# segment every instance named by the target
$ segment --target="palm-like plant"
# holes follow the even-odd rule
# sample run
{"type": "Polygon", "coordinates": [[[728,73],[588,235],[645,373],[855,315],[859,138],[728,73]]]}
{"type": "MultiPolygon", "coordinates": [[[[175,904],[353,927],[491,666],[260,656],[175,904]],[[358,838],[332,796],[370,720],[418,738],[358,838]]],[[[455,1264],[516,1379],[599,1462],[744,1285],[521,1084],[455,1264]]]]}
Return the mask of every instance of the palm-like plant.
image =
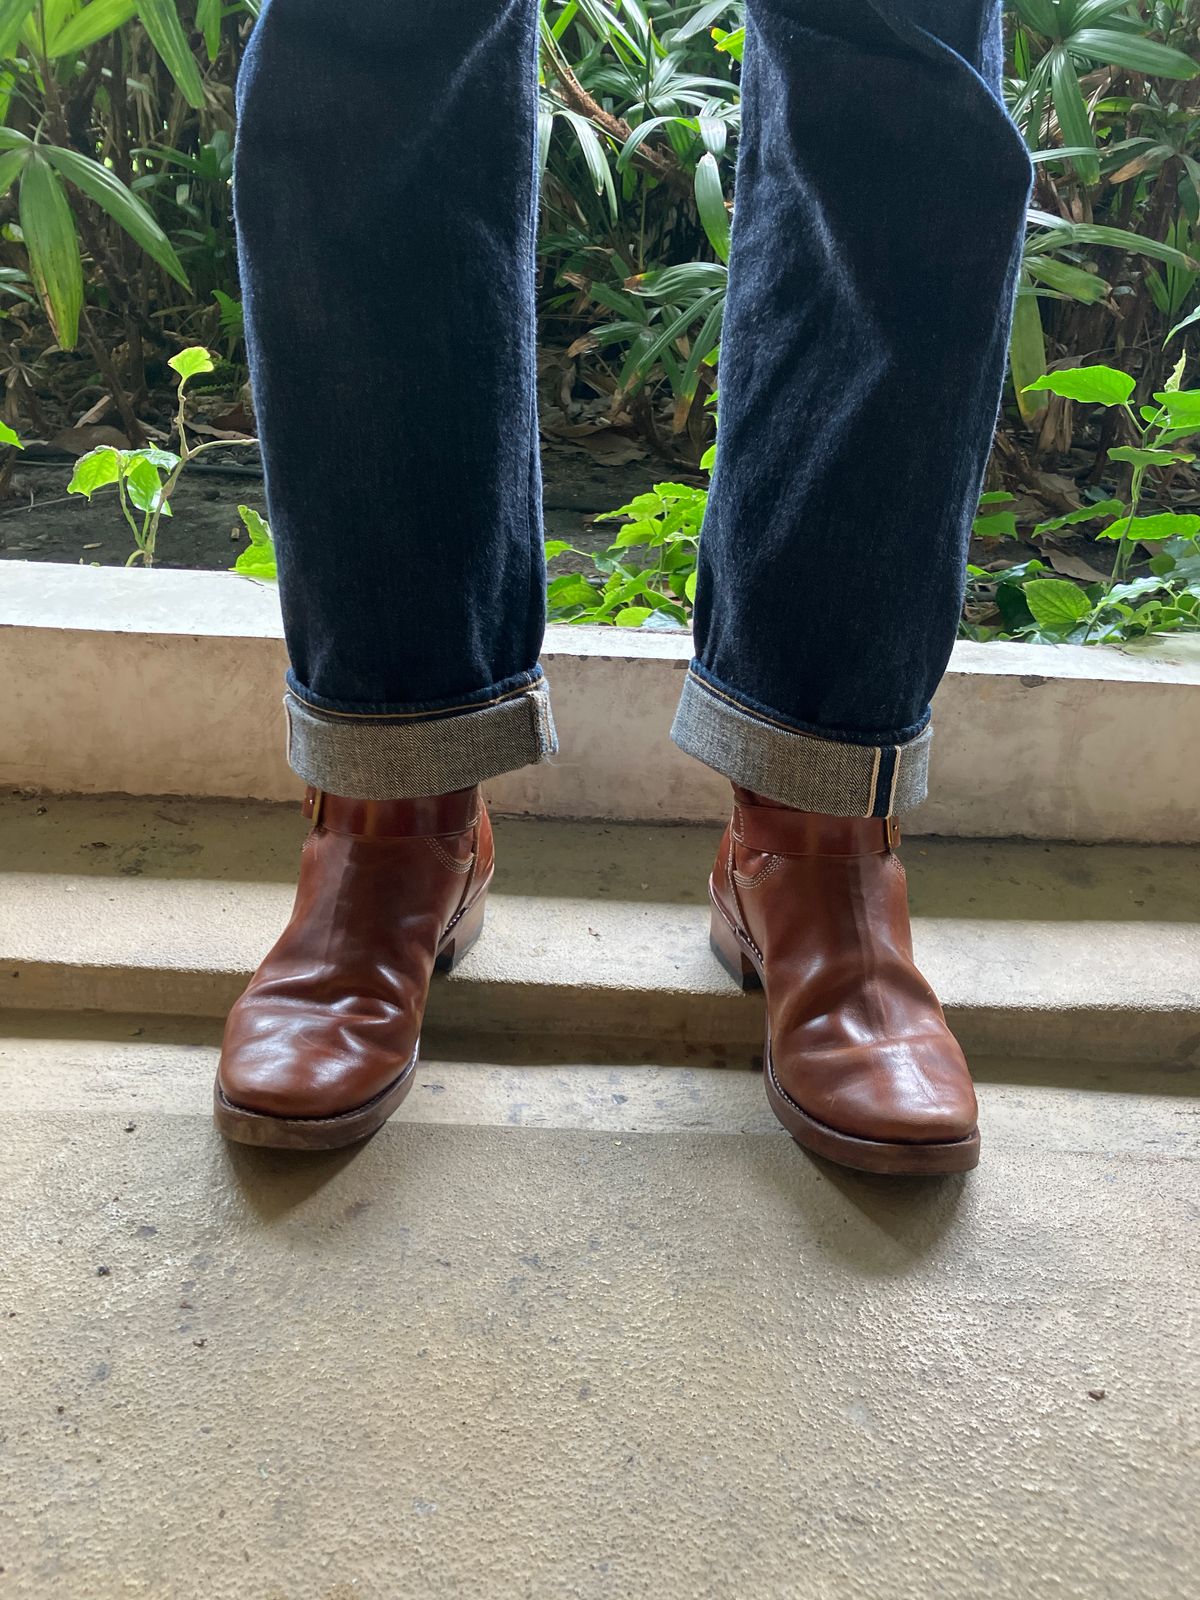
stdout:
{"type": "MultiPolygon", "coordinates": [[[[1195,20],[1182,5],[1155,1],[1145,8],[1126,0],[1012,0],[1014,77],[1009,86],[1010,109],[1035,154],[1038,205],[1032,211],[1018,291],[1010,353],[1014,389],[1021,414],[1028,420],[1048,402],[1045,391],[1025,389],[1048,370],[1046,339],[1040,302],[1048,300],[1098,308],[1129,331],[1140,323],[1129,315],[1128,294],[1096,269],[1097,246],[1163,264],[1171,276],[1169,289],[1156,268],[1142,268],[1145,300],[1171,315],[1180,310],[1200,266],[1190,251],[1191,233],[1177,226],[1178,174],[1185,173],[1194,215],[1200,169],[1194,154],[1200,121],[1194,106],[1164,98],[1164,86],[1185,85],[1182,94],[1191,98],[1200,65],[1179,43],[1195,46],[1195,20]],[[1125,138],[1108,136],[1119,126],[1125,138]]],[[[1105,342],[1095,326],[1089,347],[1105,342]]]]}
{"type": "Polygon", "coordinates": [[[547,307],[574,316],[591,306],[605,314],[573,347],[622,351],[613,389],[618,403],[637,393],[653,372],[664,372],[676,398],[676,428],[684,427],[697,399],[702,371],[716,360],[729,246],[729,215],[723,170],[730,170],[741,108],[730,63],[736,50],[722,49],[711,35],[718,20],[739,13],[730,0],[681,5],[658,0],[643,8],[633,0],[543,0],[539,134],[541,170],[548,219],[541,241],[542,253],[557,258],[558,276],[570,291],[547,307]],[[586,208],[577,172],[581,163],[593,204],[586,208]],[[555,125],[563,126],[570,139],[552,142],[555,125]],[[694,259],[706,243],[716,260],[694,259]]]}

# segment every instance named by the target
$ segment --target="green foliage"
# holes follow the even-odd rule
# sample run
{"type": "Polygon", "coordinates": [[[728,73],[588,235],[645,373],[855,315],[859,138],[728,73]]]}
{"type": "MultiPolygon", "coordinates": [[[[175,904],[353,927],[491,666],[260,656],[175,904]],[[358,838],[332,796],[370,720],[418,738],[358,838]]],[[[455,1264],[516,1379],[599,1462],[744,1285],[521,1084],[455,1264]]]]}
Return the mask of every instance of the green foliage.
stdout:
{"type": "MultiPolygon", "coordinates": [[[[1058,576],[1038,558],[994,572],[973,564],[967,568],[967,608],[960,635],[975,640],[998,638],[1077,643],[1116,642],[1154,633],[1200,630],[1200,514],[1161,511],[1139,514],[1146,473],[1195,461],[1195,454],[1175,447],[1178,440],[1200,432],[1200,391],[1181,388],[1185,358],[1180,359],[1165,386],[1139,416],[1130,403],[1135,383],[1128,374],[1101,364],[1044,374],[1035,387],[1064,397],[1119,410],[1139,444],[1111,447],[1108,458],[1133,467],[1129,500],[1107,498],[1039,523],[1027,536],[1036,537],[1069,526],[1104,523],[1091,531],[1095,539],[1116,541],[1112,578],[1104,582],[1084,583],[1058,576]],[[1143,576],[1128,576],[1143,547],[1155,551],[1143,576]],[[984,627],[970,618],[983,610],[999,613],[1000,625],[984,627]]],[[[590,556],[598,581],[574,573],[552,578],[548,588],[550,620],[641,627],[686,626],[695,598],[697,553],[708,490],[667,481],[598,519],[627,518],[607,553],[590,556]]],[[[1006,491],[984,493],[972,530],[977,537],[1004,539],[1018,536],[1015,512],[999,509],[1013,499],[1006,491]]],[[[564,541],[547,541],[546,560],[583,554],[564,541]]],[[[705,455],[711,468],[715,447],[705,455]]]]}
{"type": "Polygon", "coordinates": [[[1188,84],[1200,71],[1200,9],[1179,0],[1009,0],[1013,76],[1008,81],[1008,105],[1033,155],[1037,176],[1016,306],[1009,359],[1021,418],[1031,422],[1046,405],[1046,392],[1033,382],[1050,366],[1047,344],[1067,350],[1121,349],[1124,331],[1144,325],[1158,332],[1157,345],[1195,321],[1200,309],[1179,320],[1200,285],[1195,229],[1200,217],[1200,109],[1188,84]]]}
{"type": "MultiPolygon", "coordinates": [[[[697,546],[707,495],[705,487],[662,481],[624,506],[601,515],[597,520],[627,518],[606,554],[589,556],[600,579],[594,582],[574,573],[552,578],[548,586],[548,613],[552,621],[613,624],[624,627],[685,627],[695,595],[697,546]]],[[[564,541],[547,541],[546,559],[582,554],[564,541]]]]}
{"type": "MultiPolygon", "coordinates": [[[[185,428],[185,389],[192,378],[214,369],[211,354],[201,347],[189,347],[170,358],[169,365],[178,375],[175,427],[179,448],[177,453],[151,446],[135,449],[119,449],[105,444],[86,453],[77,462],[68,490],[90,499],[100,489],[115,485],[123,514],[133,534],[135,547],[126,564],[152,565],[155,558],[160,521],[173,515],[169,498],[186,466],[208,450],[240,441],[252,446],[257,440],[234,441],[222,440],[190,445],[185,428]]],[[[240,508],[254,544],[263,542],[266,526],[249,508],[240,508]],[[248,517],[256,517],[256,526],[252,527],[248,517]]],[[[270,548],[269,533],[264,542],[270,548]]]]}
{"type": "Polygon", "coordinates": [[[702,390],[711,388],[724,304],[730,229],[729,198],[741,101],[732,63],[741,53],[716,23],[742,14],[737,0],[543,0],[539,148],[544,217],[540,247],[563,291],[547,298],[546,313],[586,323],[585,345],[614,363],[614,405],[636,395],[644,386],[666,380],[675,398],[679,429],[702,390]]]}
{"type": "MultiPolygon", "coordinates": [[[[1174,443],[1200,430],[1200,391],[1181,389],[1184,364],[1182,357],[1152,407],[1132,408],[1133,378],[1103,364],[1045,374],[1036,388],[1119,411],[1138,444],[1110,447],[1107,458],[1132,467],[1128,501],[1107,499],[1035,526],[1031,538],[1071,524],[1104,523],[1092,531],[1094,539],[1115,541],[1116,554],[1109,580],[1090,584],[1052,575],[1038,558],[994,573],[972,564],[968,569],[968,615],[992,604],[1002,620],[999,629],[964,624],[964,635],[974,638],[1002,637],[1073,643],[1116,642],[1154,633],[1200,630],[1200,515],[1163,511],[1139,514],[1147,472],[1194,462],[1194,453],[1176,448],[1174,443]],[[1146,574],[1131,578],[1130,572],[1145,548],[1153,551],[1146,574]]],[[[975,535],[992,536],[995,513],[986,513],[975,520],[975,535]]],[[[992,505],[1005,496],[987,496],[992,505]]]]}
{"type": "Polygon", "coordinates": [[[104,358],[109,382],[121,370],[132,395],[144,389],[143,344],[165,310],[173,329],[201,320],[215,333],[219,321],[212,291],[234,288],[235,264],[229,208],[229,166],[232,147],[232,84],[244,26],[259,8],[242,0],[0,0],[0,202],[11,191],[16,222],[4,230],[9,250],[23,253],[33,297],[9,288],[16,266],[5,266],[4,292],[16,298],[22,322],[25,303],[40,305],[60,351],[72,351],[84,338],[95,355],[104,337],[115,353],[104,358]],[[146,129],[172,137],[156,149],[142,146],[146,129]],[[109,333],[97,324],[115,316],[123,326],[109,333]],[[206,318],[190,296],[209,302],[206,318]]]}
{"type": "Polygon", "coordinates": [[[268,523],[252,508],[243,504],[238,506],[239,515],[249,535],[250,545],[239,554],[233,570],[245,576],[272,581],[278,580],[275,550],[268,523]]]}

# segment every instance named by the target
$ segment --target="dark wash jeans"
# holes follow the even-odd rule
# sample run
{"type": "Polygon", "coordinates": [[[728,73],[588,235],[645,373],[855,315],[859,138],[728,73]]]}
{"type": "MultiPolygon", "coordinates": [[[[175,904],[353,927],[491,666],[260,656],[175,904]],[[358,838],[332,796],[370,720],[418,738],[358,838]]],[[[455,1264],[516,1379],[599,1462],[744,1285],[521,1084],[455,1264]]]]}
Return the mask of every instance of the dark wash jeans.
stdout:
{"type": "MultiPolygon", "coordinates": [[[[334,793],[383,799],[452,790],[548,757],[558,747],[539,655],[546,615],[535,377],[537,0],[266,0],[238,77],[234,201],[248,343],[290,663],[285,689],[291,766],[305,779],[334,793]]],[[[678,746],[741,784],[803,809],[853,816],[905,812],[925,796],[932,696],[948,661],[961,605],[966,547],[999,405],[1032,162],[1000,98],[1002,0],[749,0],[716,458],[701,541],[694,649],[671,734],[678,746]]]]}

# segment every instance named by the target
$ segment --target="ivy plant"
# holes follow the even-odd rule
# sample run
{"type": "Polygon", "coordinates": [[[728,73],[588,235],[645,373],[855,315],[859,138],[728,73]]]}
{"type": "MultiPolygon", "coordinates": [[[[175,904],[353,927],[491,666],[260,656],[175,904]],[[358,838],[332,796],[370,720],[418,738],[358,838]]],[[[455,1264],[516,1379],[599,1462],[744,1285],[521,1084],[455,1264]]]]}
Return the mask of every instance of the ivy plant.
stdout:
{"type": "MultiPolygon", "coordinates": [[[[79,457],[67,491],[84,495],[89,501],[99,489],[115,486],[121,509],[133,535],[135,547],[125,565],[139,562],[148,568],[154,562],[161,519],[173,515],[169,498],[187,465],[209,450],[235,443],[256,444],[258,440],[212,440],[195,446],[188,441],[185,424],[185,389],[191,378],[214,369],[212,355],[199,345],[179,352],[168,361],[177,376],[177,408],[174,420],[178,451],[166,450],[153,445],[134,449],[121,449],[105,444],[79,457]]],[[[247,521],[254,549],[255,531],[247,521]]],[[[240,508],[244,522],[249,508],[240,508]]]]}

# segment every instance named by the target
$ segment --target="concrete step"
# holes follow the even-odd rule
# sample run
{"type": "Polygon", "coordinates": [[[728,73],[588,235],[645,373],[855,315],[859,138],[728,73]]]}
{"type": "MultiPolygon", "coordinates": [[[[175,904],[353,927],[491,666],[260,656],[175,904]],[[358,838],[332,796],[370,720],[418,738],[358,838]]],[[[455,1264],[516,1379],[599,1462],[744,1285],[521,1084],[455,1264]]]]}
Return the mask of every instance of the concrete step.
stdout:
{"type": "MultiPolygon", "coordinates": [[[[759,1066],[735,1065],[714,1048],[692,1047],[685,1058],[658,1059],[652,1043],[610,1042],[602,1060],[570,1050],[577,1040],[441,1033],[433,1053],[423,1052],[417,1083],[395,1119],[404,1123],[596,1131],[618,1134],[690,1130],[786,1136],[766,1103],[759,1066]]],[[[219,1050],[220,1024],[213,1019],[18,1012],[7,1015],[0,1039],[0,1074],[5,1104],[13,1113],[143,1120],[163,1116],[208,1117],[219,1050]]],[[[1200,1159],[1199,1068],[1162,1064],[977,1058],[971,1062],[988,1138],[1046,1152],[1100,1152],[1200,1159]]]]}
{"type": "MultiPolygon", "coordinates": [[[[303,823],[293,808],[241,802],[15,797],[0,799],[0,1000],[7,1008],[222,1017],[289,913],[303,823]]],[[[1161,1061],[1200,1060],[1200,850],[1189,847],[1083,846],[922,840],[907,845],[917,955],[971,1054],[1161,1061]]],[[[740,1062],[761,1045],[761,999],[742,995],[708,951],[706,883],[718,829],[499,820],[499,869],[484,937],[451,978],[436,983],[429,1002],[428,1029],[654,1041],[660,1053],[715,1045],[740,1062]]]]}
{"type": "Polygon", "coordinates": [[[1196,1592],[1196,1383],[1185,1357],[1196,1312],[1197,1072],[1158,1066],[1055,1063],[980,1062],[983,1164],[964,1178],[912,1182],[853,1174],[807,1158],[765,1112],[758,1075],[717,1067],[711,1050],[662,1064],[646,1050],[529,1064],[518,1044],[431,1057],[400,1114],[359,1149],[304,1157],[224,1146],[208,1118],[216,1023],[171,1017],[51,1016],[10,1013],[0,1045],[0,1185],[6,1225],[0,1277],[4,1413],[0,1473],[6,1593],[43,1600],[203,1594],[209,1600],[347,1600],[354,1595],[781,1600],[886,1594],[890,1600],[1016,1600],[1031,1593],[1169,1600],[1196,1592]]]}

